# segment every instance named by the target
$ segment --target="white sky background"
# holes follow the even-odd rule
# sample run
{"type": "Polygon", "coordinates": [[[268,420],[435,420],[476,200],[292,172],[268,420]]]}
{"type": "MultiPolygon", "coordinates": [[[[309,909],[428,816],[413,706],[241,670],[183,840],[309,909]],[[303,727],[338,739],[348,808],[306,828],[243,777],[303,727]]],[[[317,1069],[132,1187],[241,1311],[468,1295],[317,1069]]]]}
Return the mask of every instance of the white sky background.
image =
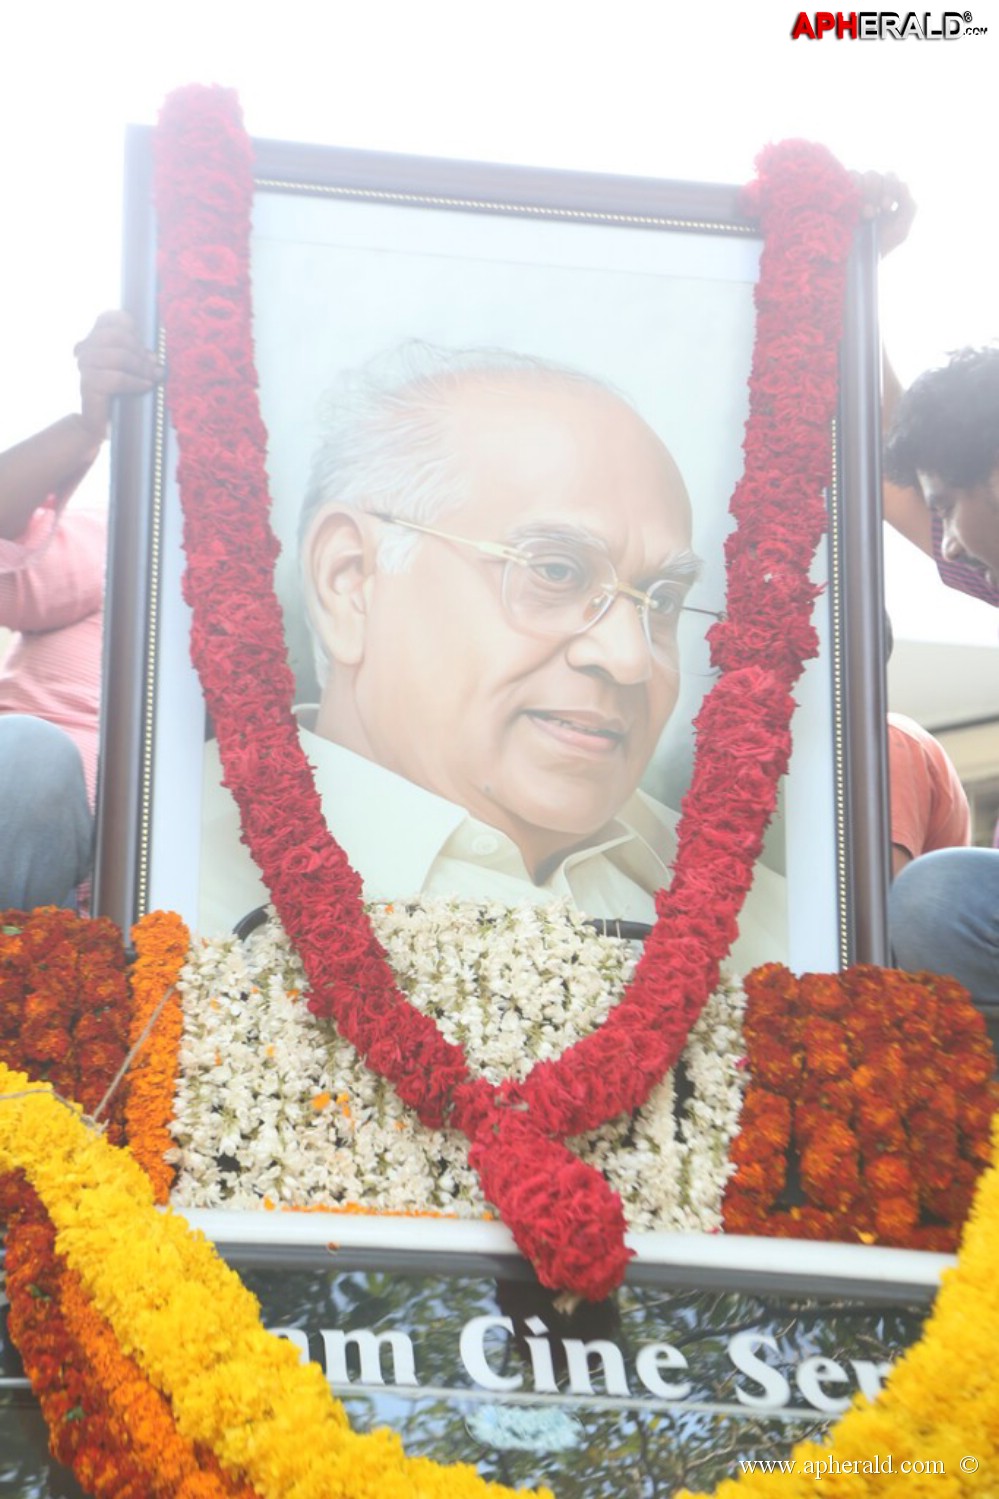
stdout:
{"type": "MultiPolygon", "coordinates": [[[[765,142],[795,135],[824,141],[848,166],[894,170],[909,181],[921,209],[909,243],[888,262],[882,279],[885,338],[904,381],[958,345],[999,336],[995,141],[999,13],[998,0],[971,0],[975,23],[989,26],[988,36],[942,42],[791,41],[799,0],[725,0],[681,7],[666,0],[302,0],[172,0],[98,0],[17,6],[9,0],[0,17],[0,169],[4,204],[0,284],[0,447],[9,444],[74,406],[76,385],[71,349],[101,308],[119,302],[123,131],[128,122],[152,123],[168,90],[198,80],[237,88],[250,134],[373,149],[651,176],[741,182],[751,177],[754,155],[765,142]]],[[[906,585],[890,599],[898,635],[919,634],[927,615],[924,591],[934,588],[934,626],[953,609],[954,629],[994,641],[994,613],[937,589],[931,567],[913,572],[891,561],[906,585]]]]}

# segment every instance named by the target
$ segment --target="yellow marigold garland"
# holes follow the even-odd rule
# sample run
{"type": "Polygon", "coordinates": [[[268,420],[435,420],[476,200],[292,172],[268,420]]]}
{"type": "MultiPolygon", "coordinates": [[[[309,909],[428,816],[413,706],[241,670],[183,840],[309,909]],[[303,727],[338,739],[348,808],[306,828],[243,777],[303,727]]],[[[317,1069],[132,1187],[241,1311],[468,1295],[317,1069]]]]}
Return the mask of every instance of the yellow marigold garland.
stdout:
{"type": "Polygon", "coordinates": [[[213,1454],[195,1450],[177,1431],[169,1404],[131,1359],[123,1353],[112,1330],[93,1308],[78,1278],[55,1250],[53,1226],[34,1191],[14,1175],[6,1176],[3,1208],[9,1216],[5,1265],[11,1331],[48,1424],[52,1454],[72,1470],[84,1490],[99,1499],[141,1495],[143,1499],[257,1499],[256,1490],[223,1474],[213,1454]]]}
{"type": "Polygon", "coordinates": [[[425,1458],[406,1458],[399,1437],[385,1429],[364,1437],[354,1434],[317,1365],[302,1364],[291,1345],[266,1333],[260,1322],[257,1302],[206,1241],[175,1214],[155,1212],[151,1183],[128,1152],[112,1148],[46,1088],[0,1065],[0,1171],[23,1170],[57,1229],[56,1246],[102,1317],[110,1324],[120,1347],[170,1401],[177,1429],[187,1441],[211,1449],[226,1472],[245,1478],[268,1499],[483,1499],[511,1495],[511,1490],[485,1481],[469,1466],[442,1467],[425,1458]]]}
{"type": "Polygon", "coordinates": [[[175,993],[164,999],[176,982],[190,946],[189,930],[178,914],[154,910],[136,924],[131,933],[137,956],[131,970],[133,1005],[130,1046],[136,1046],[162,1002],[162,1007],[144,1040],[130,1073],[125,1112],[130,1149],[152,1182],[157,1203],[166,1203],[175,1172],[164,1157],[173,1143],[169,1128],[172,1119],[178,1055],[183,1029],[183,1015],[180,997],[175,993]]]}
{"type": "MultiPolygon", "coordinates": [[[[170,1399],[177,1428],[189,1441],[209,1447],[233,1476],[244,1471],[261,1495],[307,1496],[482,1496],[510,1492],[482,1481],[468,1468],[443,1469],[423,1459],[406,1460],[394,1434],[354,1437],[316,1366],[301,1366],[291,1348],[267,1335],[260,1325],[255,1301],[205,1242],[174,1215],[153,1212],[151,1185],[127,1152],[115,1150],[52,1096],[51,1090],[0,1066],[0,1114],[0,1171],[24,1170],[56,1224],[58,1247],[122,1348],[170,1399]]],[[[999,1237],[999,1124],[993,1135],[993,1163],[979,1187],[957,1269],[947,1275],[922,1341],[897,1365],[881,1398],[873,1405],[859,1404],[840,1421],[825,1444],[801,1444],[792,1455],[797,1469],[769,1475],[755,1472],[720,1484],[713,1499],[790,1499],[814,1494],[817,1472],[830,1499],[871,1499],[890,1490],[904,1460],[942,1462],[946,1473],[906,1474],[906,1493],[935,1497],[991,1493],[999,1477],[999,1382],[994,1375],[994,1352],[999,1343],[999,1283],[995,1275],[995,1246],[999,1237]],[[894,1473],[870,1473],[871,1459],[892,1455],[894,1473]]]]}

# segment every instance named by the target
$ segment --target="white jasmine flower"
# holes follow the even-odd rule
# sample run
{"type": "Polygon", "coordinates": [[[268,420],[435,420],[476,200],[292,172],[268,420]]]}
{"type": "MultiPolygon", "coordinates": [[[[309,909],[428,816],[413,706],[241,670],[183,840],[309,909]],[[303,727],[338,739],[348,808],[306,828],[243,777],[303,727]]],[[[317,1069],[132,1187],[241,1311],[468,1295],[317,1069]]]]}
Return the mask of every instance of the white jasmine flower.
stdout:
{"type": "MultiPolygon", "coordinates": [[[[458,1133],[426,1130],[399,1101],[390,1085],[364,1068],[350,1044],[307,1011],[305,975],[281,927],[271,920],[243,943],[232,937],[195,946],[180,979],[185,1015],[171,1154],[179,1172],[173,1200],[183,1207],[259,1207],[263,1198],[292,1207],[351,1205],[382,1211],[437,1211],[478,1218],[489,1210],[467,1161],[467,1140],[458,1133]]],[[[553,1058],[603,1023],[630,978],[636,955],[629,944],[597,934],[569,905],[508,908],[427,898],[372,910],[376,932],[412,1005],[435,1019],[446,1039],[464,1047],[471,1069],[493,1083],[526,1076],[536,1061],[553,1058]]],[[[717,1230],[732,1143],[746,1075],[739,1067],[743,994],[727,981],[711,999],[693,1030],[682,1062],[691,1095],[677,1114],[673,1076],[666,1076],[634,1118],[623,1116],[569,1144],[583,1159],[599,1167],[622,1199],[630,1227],[642,1230],[717,1230]]]]}

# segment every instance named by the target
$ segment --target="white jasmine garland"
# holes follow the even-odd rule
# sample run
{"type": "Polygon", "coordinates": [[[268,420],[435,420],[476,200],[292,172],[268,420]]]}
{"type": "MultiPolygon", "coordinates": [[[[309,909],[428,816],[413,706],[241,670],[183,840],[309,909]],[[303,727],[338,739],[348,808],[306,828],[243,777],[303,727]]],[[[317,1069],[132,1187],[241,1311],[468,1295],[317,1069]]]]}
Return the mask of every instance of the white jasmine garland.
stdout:
{"type": "MultiPolygon", "coordinates": [[[[178,1176],[172,1200],[181,1207],[339,1206],[389,1212],[438,1212],[473,1218],[488,1214],[461,1132],[427,1130],[398,1099],[391,1085],[364,1068],[352,1046],[308,1012],[303,971],[282,929],[271,919],[244,943],[233,937],[196,944],[180,979],[185,1018],[173,1128],[178,1176]]],[[[514,907],[425,898],[371,909],[371,920],[413,1007],[433,1016],[446,1038],[463,1046],[471,1069],[495,1084],[510,1076],[523,1078],[537,1060],[552,1059],[603,1022],[631,975],[636,955],[630,944],[599,934],[568,904],[514,907]]],[[[673,1074],[666,1077],[634,1117],[622,1116],[569,1143],[582,1159],[597,1166],[621,1197],[631,1229],[717,1231],[743,1089],[741,1019],[745,1000],[740,987],[728,979],[710,999],[692,1033],[682,1062],[691,1094],[676,1112],[673,1074]]]]}

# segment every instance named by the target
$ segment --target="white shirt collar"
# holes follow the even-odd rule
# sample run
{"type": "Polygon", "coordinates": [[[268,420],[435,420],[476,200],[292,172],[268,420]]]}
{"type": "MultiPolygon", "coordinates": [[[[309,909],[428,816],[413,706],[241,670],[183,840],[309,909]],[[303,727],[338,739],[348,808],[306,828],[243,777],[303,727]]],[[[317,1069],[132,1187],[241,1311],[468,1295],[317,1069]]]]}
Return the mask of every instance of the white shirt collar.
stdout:
{"type": "MultiPolygon", "coordinates": [[[[302,744],[316,771],[316,782],[329,823],[363,881],[367,900],[390,900],[421,893],[479,900],[543,903],[565,896],[587,915],[647,922],[655,920],[654,893],[666,884],[675,854],[675,813],[641,792],[634,793],[600,843],[570,854],[541,887],[531,882],[518,850],[503,833],[469,816],[462,808],[303,728],[302,744]]],[[[202,834],[200,920],[203,932],[223,931],[268,899],[257,870],[240,838],[237,808],[221,781],[215,743],[206,747],[202,834]]],[[[730,959],[738,972],[785,958],[787,947],[784,879],[758,863],[730,959]]]]}
{"type": "MultiPolygon", "coordinates": [[[[303,748],[314,769],[325,817],[362,878],[367,900],[385,900],[427,889],[434,866],[440,858],[475,865],[529,886],[534,885],[518,848],[506,834],[469,815],[465,809],[315,733],[302,722],[307,713],[300,712],[300,735],[303,748]]],[[[569,854],[541,888],[549,899],[553,891],[570,895],[569,881],[580,876],[590,862],[608,856],[644,891],[654,891],[667,881],[675,847],[673,815],[640,792],[633,796],[597,843],[569,854]]]]}

